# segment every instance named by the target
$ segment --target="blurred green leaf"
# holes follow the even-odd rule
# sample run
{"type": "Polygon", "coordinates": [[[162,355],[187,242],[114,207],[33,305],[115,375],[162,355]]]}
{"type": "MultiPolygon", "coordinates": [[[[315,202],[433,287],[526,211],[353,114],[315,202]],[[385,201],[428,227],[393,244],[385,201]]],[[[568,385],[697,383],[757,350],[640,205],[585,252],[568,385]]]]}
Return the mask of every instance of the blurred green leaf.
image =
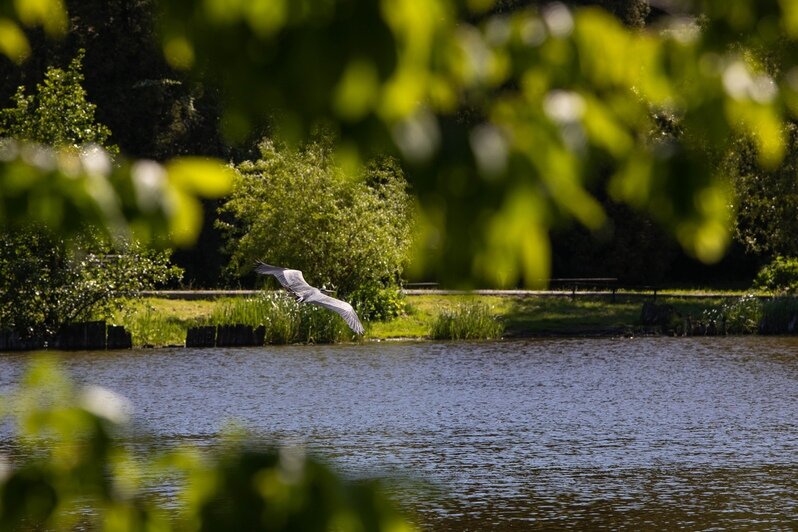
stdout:
{"type": "MultiPolygon", "coordinates": [[[[237,140],[266,123],[290,145],[300,145],[320,123],[336,131],[349,161],[364,161],[380,153],[401,155],[422,206],[440,205],[446,216],[428,216],[444,225],[435,228],[445,249],[437,257],[436,273],[461,280],[474,276],[474,258],[511,244],[492,245],[481,224],[506,218],[511,196],[535,189],[549,213],[537,221],[512,208],[533,233],[568,217],[594,229],[605,220],[597,199],[606,192],[650,213],[690,251],[705,260],[717,259],[728,240],[717,227],[729,221],[729,207],[706,209],[705,196],[723,196],[730,177],[716,172],[741,137],[752,144],[757,165],[770,170],[782,165],[786,151],[784,128],[798,108],[796,9],[786,0],[712,0],[684,3],[677,17],[659,16],[651,26],[642,26],[645,10],[639,10],[633,28],[595,7],[439,0],[422,3],[409,0],[267,2],[173,0],[159,4],[158,18],[166,60],[209,84],[216,84],[223,101],[222,128],[237,140]]],[[[11,217],[62,212],[105,209],[103,216],[154,238],[167,226],[182,244],[190,241],[197,214],[196,194],[218,194],[214,178],[207,185],[167,180],[160,197],[142,203],[117,195],[122,217],[112,214],[111,202],[58,200],[50,193],[29,194],[26,207],[8,204],[3,215],[11,217]]],[[[37,0],[14,11],[31,24],[41,23],[43,0],[37,0]]],[[[113,191],[135,190],[139,199],[148,195],[138,181],[130,186],[115,178],[113,191]]],[[[525,255],[528,242],[520,238],[516,255],[525,255]]],[[[10,190],[26,172],[7,177],[10,190]]]]}
{"type": "Polygon", "coordinates": [[[66,32],[68,21],[66,9],[62,0],[14,0],[14,5],[21,21],[28,26],[41,26],[48,33],[52,36],[61,36],[66,32]]]}
{"type": "Polygon", "coordinates": [[[179,189],[200,196],[208,198],[215,198],[222,197],[230,191],[235,175],[234,170],[216,160],[197,157],[179,157],[169,161],[165,167],[170,182],[179,189]]]}
{"type": "Polygon", "coordinates": [[[0,18],[0,52],[13,61],[20,64],[30,53],[30,47],[27,39],[24,33],[15,22],[6,18],[0,18]]]}

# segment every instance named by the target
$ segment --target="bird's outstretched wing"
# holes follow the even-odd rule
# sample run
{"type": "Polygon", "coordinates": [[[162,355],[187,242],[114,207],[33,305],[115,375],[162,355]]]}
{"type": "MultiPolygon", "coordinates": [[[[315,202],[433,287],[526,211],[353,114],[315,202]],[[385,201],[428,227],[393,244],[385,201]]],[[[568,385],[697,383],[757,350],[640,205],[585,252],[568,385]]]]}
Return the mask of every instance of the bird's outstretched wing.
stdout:
{"type": "Polygon", "coordinates": [[[257,273],[271,275],[275,277],[281,285],[293,293],[302,296],[306,296],[316,289],[308,284],[305,280],[300,270],[291,269],[269,265],[259,261],[255,269],[257,273]]]}
{"type": "Polygon", "coordinates": [[[274,276],[284,288],[299,296],[300,301],[318,305],[338,313],[356,334],[363,335],[365,330],[356,313],[350,304],[322,293],[319,289],[313,287],[306,282],[300,270],[291,269],[269,265],[259,261],[255,269],[258,273],[274,276]]]}
{"type": "Polygon", "coordinates": [[[352,306],[348,303],[319,292],[306,300],[308,303],[312,303],[323,307],[333,311],[341,315],[344,320],[351,329],[358,335],[363,335],[365,330],[352,306]]]}

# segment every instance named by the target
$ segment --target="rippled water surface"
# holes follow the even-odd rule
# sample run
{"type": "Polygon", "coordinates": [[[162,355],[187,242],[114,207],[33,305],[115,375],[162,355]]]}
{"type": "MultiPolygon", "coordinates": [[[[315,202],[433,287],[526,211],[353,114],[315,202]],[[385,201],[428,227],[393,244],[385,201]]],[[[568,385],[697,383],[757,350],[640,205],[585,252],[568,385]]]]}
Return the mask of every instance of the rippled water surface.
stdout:
{"type": "MultiPolygon", "coordinates": [[[[417,511],[424,528],[442,530],[498,530],[561,527],[642,528],[647,527],[787,529],[798,525],[798,339],[748,337],[744,338],[678,339],[669,338],[542,340],[490,343],[373,343],[352,346],[198,350],[185,349],[64,354],[62,360],[76,381],[107,386],[133,401],[135,426],[167,443],[179,440],[211,445],[230,419],[269,440],[303,444],[350,476],[391,476],[395,496],[417,511]]],[[[0,355],[0,389],[13,390],[24,371],[26,355],[0,355]]],[[[9,441],[8,426],[0,431],[0,440],[9,441]]]]}

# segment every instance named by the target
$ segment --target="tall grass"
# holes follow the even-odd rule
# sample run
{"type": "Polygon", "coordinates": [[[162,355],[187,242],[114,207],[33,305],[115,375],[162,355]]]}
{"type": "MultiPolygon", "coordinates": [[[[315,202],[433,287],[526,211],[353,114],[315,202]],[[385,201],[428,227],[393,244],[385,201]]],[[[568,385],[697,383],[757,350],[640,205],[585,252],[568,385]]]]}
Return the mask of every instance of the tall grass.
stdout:
{"type": "Polygon", "coordinates": [[[181,320],[173,316],[169,316],[158,312],[150,306],[144,305],[123,314],[120,321],[131,334],[135,346],[150,346],[183,345],[186,337],[186,324],[181,320]]]}
{"type": "Polygon", "coordinates": [[[461,304],[453,308],[444,310],[438,314],[431,325],[430,336],[434,339],[468,340],[477,339],[491,339],[500,338],[503,332],[503,325],[492,313],[487,305],[480,303],[473,302],[461,304]]]}
{"type": "Polygon", "coordinates": [[[759,329],[760,334],[793,334],[798,332],[798,298],[786,296],[771,299],[764,302],[762,306],[762,314],[759,329]]]}
{"type": "Polygon", "coordinates": [[[310,343],[331,343],[354,339],[354,335],[338,314],[316,306],[299,303],[289,296],[280,292],[262,294],[254,298],[235,298],[220,301],[209,318],[209,324],[216,325],[241,324],[255,326],[265,326],[265,344],[310,343]]]}
{"type": "Polygon", "coordinates": [[[730,334],[793,334],[798,333],[798,298],[786,296],[763,300],[749,295],[705,311],[701,317],[708,323],[723,324],[723,332],[730,334]]]}

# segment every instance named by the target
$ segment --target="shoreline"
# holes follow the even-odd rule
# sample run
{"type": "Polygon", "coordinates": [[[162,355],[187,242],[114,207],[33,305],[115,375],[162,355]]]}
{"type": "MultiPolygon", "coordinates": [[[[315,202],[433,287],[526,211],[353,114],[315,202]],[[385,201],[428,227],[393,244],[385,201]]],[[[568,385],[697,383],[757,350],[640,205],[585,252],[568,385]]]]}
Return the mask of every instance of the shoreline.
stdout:
{"type": "MultiPolygon", "coordinates": [[[[609,292],[565,292],[506,291],[482,293],[455,291],[434,291],[424,289],[405,294],[406,312],[390,321],[368,323],[367,335],[361,342],[402,341],[422,342],[435,341],[430,336],[431,325],[443,311],[455,309],[462,305],[476,303],[488,307],[504,328],[499,339],[512,340],[539,338],[598,338],[654,336],[722,336],[758,334],[755,327],[742,332],[718,318],[731,306],[740,301],[742,292],[694,292],[662,291],[654,299],[653,294],[618,292],[614,295],[609,292]],[[655,307],[669,310],[668,318],[644,324],[643,309],[653,302],[655,307]]],[[[212,325],[211,316],[218,306],[242,296],[253,297],[263,291],[176,291],[158,292],[159,296],[128,301],[116,314],[107,318],[108,325],[122,325],[133,335],[132,347],[185,347],[188,329],[199,325],[224,326],[228,323],[212,325]]],[[[771,299],[769,295],[758,295],[746,298],[753,301],[771,299]]]]}

